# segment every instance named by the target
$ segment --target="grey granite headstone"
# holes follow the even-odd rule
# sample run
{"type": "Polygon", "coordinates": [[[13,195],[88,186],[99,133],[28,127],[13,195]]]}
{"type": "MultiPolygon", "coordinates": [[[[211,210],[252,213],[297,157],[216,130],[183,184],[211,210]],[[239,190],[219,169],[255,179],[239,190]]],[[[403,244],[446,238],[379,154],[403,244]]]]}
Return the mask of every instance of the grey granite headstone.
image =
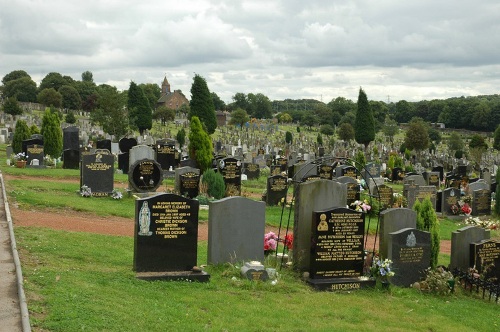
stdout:
{"type": "Polygon", "coordinates": [[[302,271],[308,271],[310,263],[310,253],[313,222],[313,212],[327,209],[335,207],[345,207],[347,199],[347,191],[345,185],[329,180],[320,180],[301,183],[295,188],[297,190],[294,209],[294,223],[293,260],[294,267],[302,271]]]}
{"type": "Polygon", "coordinates": [[[382,184],[378,186],[377,186],[373,192],[373,195],[380,200],[380,207],[381,209],[385,209],[392,208],[392,207],[394,203],[394,193],[393,188],[387,185],[383,184],[382,184]]]}
{"type": "Polygon", "coordinates": [[[234,196],[215,201],[209,202],[209,210],[207,259],[209,264],[220,264],[228,262],[232,263],[249,260],[263,261],[264,257],[264,249],[263,245],[265,230],[265,203],[238,196],[234,196]]]}
{"type": "Polygon", "coordinates": [[[352,205],[355,201],[360,199],[360,188],[358,183],[357,180],[351,177],[347,176],[342,176],[335,178],[335,181],[345,184],[347,188],[347,206],[351,208],[351,203],[352,205]]]}
{"type": "Polygon", "coordinates": [[[468,193],[466,194],[472,195],[474,191],[478,190],[489,189],[490,189],[490,185],[489,185],[483,180],[481,179],[475,182],[469,183],[468,188],[468,193]]]}
{"type": "Polygon", "coordinates": [[[409,182],[414,181],[414,184],[421,186],[425,186],[428,184],[422,175],[409,175],[405,177],[403,183],[406,184],[411,183],[409,182]]]}
{"type": "Polygon", "coordinates": [[[457,268],[465,272],[471,266],[470,257],[470,244],[473,243],[479,242],[486,239],[490,239],[490,231],[480,227],[472,226],[467,226],[453,232],[452,231],[451,244],[450,270],[457,268]]]}
{"type": "Polygon", "coordinates": [[[155,153],[153,148],[149,146],[145,145],[136,145],[131,148],[129,152],[129,167],[139,160],[146,159],[155,160],[155,153]]]}
{"type": "Polygon", "coordinates": [[[406,208],[391,208],[386,210],[385,210],[380,213],[380,242],[379,251],[382,258],[387,258],[389,254],[388,242],[389,240],[389,234],[400,230],[406,228],[416,228],[416,220],[417,216],[416,212],[410,209],[406,208]]]}
{"type": "Polygon", "coordinates": [[[491,193],[488,187],[487,189],[473,190],[472,211],[472,216],[488,215],[492,214],[491,213],[491,193]]]}
{"type": "Polygon", "coordinates": [[[393,261],[392,268],[395,274],[391,279],[391,283],[398,286],[407,287],[416,282],[425,276],[425,270],[430,266],[431,246],[431,238],[430,233],[411,228],[406,228],[395,232],[389,233],[388,240],[388,254],[387,258],[393,261]]]}

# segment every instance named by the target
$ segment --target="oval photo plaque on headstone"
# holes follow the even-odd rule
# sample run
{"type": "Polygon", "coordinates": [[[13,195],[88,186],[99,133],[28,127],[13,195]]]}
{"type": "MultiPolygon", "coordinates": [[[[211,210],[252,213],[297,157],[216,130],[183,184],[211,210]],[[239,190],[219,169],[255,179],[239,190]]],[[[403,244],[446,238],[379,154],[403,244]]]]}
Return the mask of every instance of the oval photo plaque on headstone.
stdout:
{"type": "Polygon", "coordinates": [[[135,191],[140,192],[148,192],[155,191],[161,185],[162,181],[162,170],[160,164],[154,160],[146,159],[142,159],[137,161],[130,167],[128,175],[130,185],[135,191]]]}

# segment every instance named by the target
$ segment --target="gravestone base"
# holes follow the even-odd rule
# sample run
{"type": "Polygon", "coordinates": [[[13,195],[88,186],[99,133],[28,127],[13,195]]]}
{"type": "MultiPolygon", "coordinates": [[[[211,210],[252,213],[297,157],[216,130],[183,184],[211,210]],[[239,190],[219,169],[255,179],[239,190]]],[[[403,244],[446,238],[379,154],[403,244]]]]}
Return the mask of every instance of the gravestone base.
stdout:
{"type": "Polygon", "coordinates": [[[26,168],[30,168],[43,169],[44,169],[48,167],[45,165],[28,165],[27,163],[26,168]]]}
{"type": "Polygon", "coordinates": [[[351,291],[366,288],[371,288],[375,287],[375,280],[368,279],[354,278],[335,278],[317,279],[309,278],[306,283],[310,284],[315,290],[322,291],[351,291]]]}
{"type": "Polygon", "coordinates": [[[168,272],[140,272],[136,273],[136,278],[139,279],[149,281],[163,280],[164,281],[184,281],[207,282],[210,280],[210,274],[204,271],[195,272],[193,271],[170,271],[168,272]]]}

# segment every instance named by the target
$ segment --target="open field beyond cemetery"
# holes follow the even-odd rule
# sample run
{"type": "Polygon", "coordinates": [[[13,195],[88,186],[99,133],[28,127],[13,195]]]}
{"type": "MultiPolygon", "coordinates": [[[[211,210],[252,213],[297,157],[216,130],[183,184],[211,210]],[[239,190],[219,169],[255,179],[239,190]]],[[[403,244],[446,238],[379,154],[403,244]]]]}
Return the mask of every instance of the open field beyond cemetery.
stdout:
{"type": "MultiPolygon", "coordinates": [[[[119,201],[108,198],[84,198],[79,195],[79,172],[75,170],[47,169],[21,169],[1,165],[13,217],[18,248],[20,252],[32,329],[36,331],[190,331],[198,330],[239,331],[283,330],[292,331],[468,331],[492,331],[500,329],[500,311],[494,301],[489,302],[458,287],[456,292],[448,296],[438,296],[411,289],[392,287],[389,292],[376,289],[361,290],[354,292],[326,293],[313,291],[295,272],[285,268],[280,271],[276,282],[251,282],[240,278],[238,267],[227,264],[222,266],[206,266],[205,270],[212,275],[209,283],[168,282],[147,282],[136,279],[132,270],[133,244],[134,199],[128,196],[119,201]]],[[[443,220],[441,230],[442,243],[440,263],[446,265],[449,261],[449,232],[462,226],[450,220],[443,220]]],[[[198,247],[198,263],[205,266],[207,248],[206,233],[208,212],[200,211],[200,227],[198,247]]],[[[266,220],[269,230],[275,230],[280,220],[281,208],[266,208],[266,220]]],[[[263,189],[252,183],[252,187],[243,188],[244,195],[258,200],[263,189]]],[[[127,185],[126,175],[115,175],[115,187],[124,189],[127,185]]],[[[160,189],[167,190],[174,185],[168,182],[160,189]]],[[[0,165],[6,164],[3,156],[0,160],[0,165]]]]}

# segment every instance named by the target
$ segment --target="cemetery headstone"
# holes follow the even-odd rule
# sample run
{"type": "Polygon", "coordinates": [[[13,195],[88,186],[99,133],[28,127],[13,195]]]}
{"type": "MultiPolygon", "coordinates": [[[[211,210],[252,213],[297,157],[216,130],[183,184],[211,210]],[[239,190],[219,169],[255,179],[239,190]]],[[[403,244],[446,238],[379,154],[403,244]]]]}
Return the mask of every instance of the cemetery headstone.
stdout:
{"type": "Polygon", "coordinates": [[[392,260],[392,270],[397,271],[391,279],[391,283],[398,286],[407,287],[425,277],[425,270],[430,266],[431,246],[431,240],[430,233],[411,228],[406,228],[395,232],[389,233],[388,240],[388,259],[392,260]]]}
{"type": "Polygon", "coordinates": [[[38,145],[34,144],[36,145],[28,145],[26,150],[27,152],[27,163],[28,165],[32,165],[34,160],[38,160],[38,165],[43,165],[44,159],[44,148],[42,144],[42,146],[38,145]]]}
{"type": "Polygon", "coordinates": [[[333,178],[333,172],[334,170],[332,165],[323,164],[319,164],[321,165],[318,165],[318,175],[322,178],[328,180],[332,180],[333,178]]]}
{"type": "Polygon", "coordinates": [[[80,146],[79,141],[79,128],[75,126],[70,126],[63,129],[63,150],[71,149],[72,150],[79,150],[80,146]]]}
{"type": "Polygon", "coordinates": [[[381,257],[386,258],[389,256],[389,249],[388,245],[389,241],[389,234],[400,230],[406,228],[416,228],[416,220],[417,216],[415,211],[407,208],[391,208],[380,212],[380,240],[379,251],[381,257]]]}
{"type": "Polygon", "coordinates": [[[129,184],[132,189],[137,192],[154,192],[161,185],[163,177],[162,174],[162,170],[159,164],[155,160],[149,159],[141,159],[143,160],[138,160],[130,166],[128,177],[129,184]]]}
{"type": "Polygon", "coordinates": [[[111,152],[112,148],[111,144],[111,140],[107,139],[102,139],[104,140],[98,140],[96,143],[96,149],[106,149],[111,152]]]}
{"type": "Polygon", "coordinates": [[[188,172],[180,175],[180,193],[190,198],[194,198],[198,196],[199,192],[199,186],[200,176],[199,172],[188,172]]]}
{"type": "Polygon", "coordinates": [[[472,226],[466,226],[456,231],[452,232],[451,241],[450,268],[450,270],[457,268],[465,272],[472,266],[470,261],[471,255],[470,244],[482,241],[490,238],[490,231],[480,227],[472,226]]]}
{"type": "Polygon", "coordinates": [[[98,153],[94,154],[83,155],[80,173],[80,186],[86,186],[90,188],[92,196],[97,197],[109,196],[112,192],[114,187],[114,157],[110,154],[105,154],[98,153]]]}
{"type": "Polygon", "coordinates": [[[223,177],[226,187],[226,197],[233,196],[241,196],[241,174],[242,164],[240,160],[236,158],[228,157],[221,159],[218,163],[218,167],[219,171],[223,177]]]}
{"type": "Polygon", "coordinates": [[[492,214],[491,213],[491,193],[489,189],[482,189],[473,191],[472,210],[472,216],[488,215],[492,214]]]}
{"type": "Polygon", "coordinates": [[[134,261],[133,268],[137,273],[137,277],[141,279],[152,280],[162,279],[208,281],[210,276],[204,272],[197,269],[197,250],[199,202],[175,194],[165,193],[145,198],[137,199],[135,204],[134,261]]]}
{"type": "Polygon", "coordinates": [[[349,279],[353,282],[362,275],[363,271],[364,257],[364,213],[345,208],[335,208],[313,212],[313,236],[310,260],[310,277],[309,282],[314,285],[318,284],[318,279],[330,279],[329,284],[340,283],[345,284],[345,278],[349,279]]]}
{"type": "Polygon", "coordinates": [[[67,149],[63,151],[63,166],[61,166],[65,169],[79,169],[80,163],[80,152],[77,148],[76,150],[72,149],[67,149]]]}
{"type": "Polygon", "coordinates": [[[266,200],[266,204],[270,206],[276,205],[280,205],[281,200],[285,198],[287,193],[287,177],[280,175],[276,175],[268,177],[267,181],[266,200]]]}
{"type": "Polygon", "coordinates": [[[220,200],[209,202],[209,220],[207,256],[208,264],[214,264],[233,263],[250,260],[251,261],[264,261],[264,256],[263,241],[265,230],[265,203],[242,197],[235,196],[226,198],[220,200]]]}
{"type": "Polygon", "coordinates": [[[335,179],[337,182],[345,184],[347,188],[347,206],[351,206],[355,201],[360,199],[360,187],[358,183],[354,178],[347,176],[342,176],[335,179]]]}
{"type": "Polygon", "coordinates": [[[403,180],[405,176],[405,172],[402,168],[396,167],[392,168],[391,179],[392,182],[403,181],[403,180]]]}
{"type": "Polygon", "coordinates": [[[296,186],[296,196],[294,208],[294,235],[293,248],[292,252],[293,256],[292,260],[295,268],[301,271],[309,271],[310,264],[312,228],[313,222],[312,216],[314,211],[319,211],[336,207],[345,207],[347,199],[347,191],[345,185],[333,181],[320,179],[322,180],[301,183],[296,186]]]}
{"type": "Polygon", "coordinates": [[[459,189],[455,188],[448,188],[444,190],[443,189],[442,200],[442,205],[441,212],[446,215],[454,215],[458,213],[458,204],[457,206],[461,194],[459,189]]]}
{"type": "Polygon", "coordinates": [[[259,164],[255,163],[248,163],[244,165],[245,169],[244,170],[244,174],[247,175],[247,179],[250,180],[258,179],[260,176],[260,168],[259,164]]]}
{"type": "Polygon", "coordinates": [[[156,146],[155,144],[156,156],[156,160],[160,165],[163,171],[164,170],[169,170],[171,167],[172,169],[177,166],[176,161],[176,154],[178,153],[175,148],[175,145],[169,144],[157,144],[156,146]]]}
{"type": "Polygon", "coordinates": [[[493,283],[500,284],[500,242],[497,240],[488,239],[475,243],[471,243],[471,263],[478,271],[478,273],[483,274],[485,278],[485,280],[489,280],[493,279],[493,283]]]}
{"type": "Polygon", "coordinates": [[[381,210],[385,209],[392,208],[394,203],[394,195],[393,188],[387,185],[383,184],[377,186],[375,191],[374,192],[374,196],[379,198],[380,202],[380,208],[381,210]]]}

